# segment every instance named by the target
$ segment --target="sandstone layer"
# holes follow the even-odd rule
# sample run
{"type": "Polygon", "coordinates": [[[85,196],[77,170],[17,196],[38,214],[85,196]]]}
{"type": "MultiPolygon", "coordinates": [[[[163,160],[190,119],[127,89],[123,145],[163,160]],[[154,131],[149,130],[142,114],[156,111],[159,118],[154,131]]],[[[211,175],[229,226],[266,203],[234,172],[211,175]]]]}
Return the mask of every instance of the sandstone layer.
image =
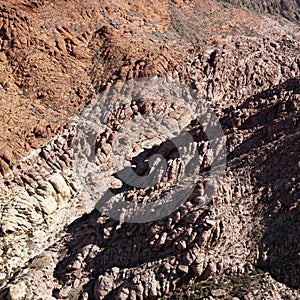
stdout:
{"type": "MultiPolygon", "coordinates": [[[[0,155],[0,228],[0,261],[1,299],[194,299],[298,299],[300,286],[300,225],[299,221],[300,169],[300,76],[299,1],[272,1],[267,6],[259,2],[235,1],[66,1],[24,1],[0,1],[1,134],[0,155]],[[104,216],[84,195],[74,165],[74,147],[75,125],[81,112],[93,104],[98,95],[109,89],[116,91],[125,80],[156,77],[167,81],[173,79],[190,87],[215,110],[226,138],[227,162],[225,176],[217,183],[209,180],[208,171],[212,164],[212,149],[200,124],[169,99],[140,99],[117,106],[109,114],[95,144],[95,162],[102,173],[101,181],[105,191],[121,183],[112,177],[114,146],[113,141],[123,123],[159,113],[171,116],[191,133],[197,145],[200,171],[194,179],[196,186],[189,198],[174,212],[163,219],[143,224],[129,224],[104,216]],[[214,191],[214,197],[204,202],[203,189],[208,186],[214,191]]],[[[161,197],[178,181],[183,160],[171,143],[154,134],[140,135],[142,142],[137,145],[133,134],[128,138],[135,146],[127,155],[134,157],[137,173],[145,175],[151,154],[160,154],[167,160],[167,171],[160,183],[150,188],[117,190],[119,194],[131,203],[150,202],[161,197]]]]}

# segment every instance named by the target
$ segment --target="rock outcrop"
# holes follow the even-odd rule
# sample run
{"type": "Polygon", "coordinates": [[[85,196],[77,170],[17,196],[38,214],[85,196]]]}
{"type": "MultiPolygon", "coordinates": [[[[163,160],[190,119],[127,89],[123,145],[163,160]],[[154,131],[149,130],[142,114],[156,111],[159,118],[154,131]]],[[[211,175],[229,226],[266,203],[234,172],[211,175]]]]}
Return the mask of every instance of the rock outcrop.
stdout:
{"type": "Polygon", "coordinates": [[[300,22],[300,5],[299,1],[295,0],[288,1],[286,0],[273,0],[266,2],[261,1],[237,0],[220,0],[220,1],[233,4],[241,7],[245,7],[255,11],[262,14],[265,13],[272,15],[276,14],[281,15],[290,20],[300,22]]]}
{"type": "Polygon", "coordinates": [[[277,16],[277,20],[225,4],[229,2],[263,12],[278,13],[293,21],[299,21],[298,1],[274,1],[266,8],[264,3],[241,1],[153,1],[148,2],[76,1],[0,1],[1,134],[0,157],[0,265],[1,299],[157,299],[165,297],[180,299],[193,295],[205,299],[221,299],[225,297],[285,299],[300,298],[299,255],[300,249],[299,224],[300,152],[300,56],[299,25],[277,16]],[[200,172],[193,178],[195,186],[187,201],[163,219],[143,224],[132,224],[112,219],[99,212],[83,193],[74,162],[75,124],[83,110],[92,105],[98,95],[127,80],[153,77],[175,80],[193,88],[214,110],[223,129],[228,153],[226,172],[219,182],[209,181],[209,171],[212,165],[213,151],[201,125],[181,107],[167,98],[153,99],[142,98],[129,101],[104,115],[103,125],[87,153],[94,153],[104,191],[112,189],[130,203],[149,203],[163,197],[180,179],[183,160],[173,143],[159,136],[155,126],[140,136],[138,145],[133,134],[127,138],[134,146],[125,154],[131,157],[137,174],[147,175],[151,154],[160,155],[166,159],[166,172],[159,183],[149,187],[130,188],[113,175],[114,140],[122,124],[133,120],[138,127],[144,116],[155,114],[171,117],[193,136],[198,150],[200,172]],[[204,188],[214,190],[211,200],[204,197],[204,188]],[[204,288],[209,283],[213,286],[204,288]]]}

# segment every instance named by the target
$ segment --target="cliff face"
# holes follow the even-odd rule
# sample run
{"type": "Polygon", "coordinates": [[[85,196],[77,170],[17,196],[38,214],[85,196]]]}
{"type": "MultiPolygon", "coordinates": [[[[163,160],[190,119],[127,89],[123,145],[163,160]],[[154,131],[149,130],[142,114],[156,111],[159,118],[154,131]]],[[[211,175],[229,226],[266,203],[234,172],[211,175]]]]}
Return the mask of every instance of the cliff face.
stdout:
{"type": "Polygon", "coordinates": [[[299,270],[300,236],[299,210],[300,180],[300,130],[300,80],[299,1],[273,1],[268,3],[251,1],[66,1],[0,1],[0,91],[1,95],[0,194],[0,261],[1,299],[152,299],[163,298],[244,299],[298,299],[300,284],[299,270]],[[138,120],[153,115],[171,116],[178,123],[183,122],[196,141],[199,157],[200,173],[194,178],[195,188],[185,203],[165,218],[143,224],[129,224],[104,216],[87,200],[78,183],[73,154],[75,133],[74,124],[86,107],[94,103],[98,95],[109,89],[117,95],[121,85],[128,79],[161,77],[166,83],[172,78],[193,88],[213,109],[219,120],[226,138],[227,162],[225,175],[217,185],[209,180],[207,172],[212,165],[212,147],[199,124],[167,96],[156,99],[142,97],[122,105],[117,102],[91,148],[94,153],[104,191],[113,188],[129,202],[153,201],[164,196],[179,180],[183,161],[173,144],[163,139],[154,128],[141,133],[138,144],[134,134],[128,136],[129,143],[135,145],[125,155],[135,157],[136,172],[146,175],[152,153],[162,155],[167,161],[166,175],[160,183],[150,188],[116,188],[120,183],[113,177],[114,139],[123,123],[132,121],[139,125],[138,120]],[[203,190],[209,186],[215,195],[203,205],[203,190]],[[272,14],[265,16],[256,12],[272,14]]]}

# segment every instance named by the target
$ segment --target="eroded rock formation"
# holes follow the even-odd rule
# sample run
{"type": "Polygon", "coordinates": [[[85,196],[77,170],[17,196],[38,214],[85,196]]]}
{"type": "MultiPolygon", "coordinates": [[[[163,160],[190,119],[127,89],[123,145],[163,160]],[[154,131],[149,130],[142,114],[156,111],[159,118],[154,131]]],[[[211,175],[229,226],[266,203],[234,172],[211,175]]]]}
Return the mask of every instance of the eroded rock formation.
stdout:
{"type": "MultiPolygon", "coordinates": [[[[232,294],[235,289],[233,277],[241,278],[251,273],[248,291],[241,289],[239,295],[245,299],[260,297],[299,299],[299,271],[300,232],[299,215],[300,164],[299,159],[300,58],[299,25],[283,19],[279,21],[225,4],[212,1],[153,1],[149,2],[73,1],[1,1],[0,43],[1,90],[0,205],[0,259],[1,299],[154,299],[164,297],[177,298],[176,293],[181,287],[186,296],[198,292],[185,289],[212,280],[231,279],[228,290],[212,288],[205,299],[219,299],[232,294]],[[119,187],[119,182],[108,176],[112,164],[113,140],[123,122],[162,111],[184,125],[194,136],[199,152],[200,173],[195,180],[196,185],[188,200],[170,215],[160,220],[144,224],[129,224],[104,216],[84,197],[75,172],[73,159],[74,123],[86,106],[92,104],[97,94],[127,80],[155,76],[174,79],[191,87],[213,107],[226,136],[228,153],[226,173],[218,185],[208,180],[207,171],[211,165],[211,149],[200,125],[176,104],[163,99],[137,99],[117,108],[105,116],[106,129],[100,133],[95,145],[96,163],[103,174],[104,188],[119,187]],[[204,186],[214,189],[214,197],[208,202],[203,199],[204,186]],[[255,278],[260,278],[261,291],[257,291],[255,278]],[[261,268],[259,275],[252,275],[261,268]]],[[[150,155],[157,153],[167,158],[167,173],[160,183],[150,188],[121,190],[124,196],[130,202],[152,201],[159,197],[178,181],[182,161],[173,145],[152,133],[141,137],[144,142],[134,147],[137,173],[146,174],[150,155]]],[[[298,12],[285,9],[283,15],[291,20],[298,20],[298,12]]],[[[276,6],[271,5],[268,13],[278,12],[276,6]]],[[[299,7],[295,1],[287,6],[299,7]]]]}

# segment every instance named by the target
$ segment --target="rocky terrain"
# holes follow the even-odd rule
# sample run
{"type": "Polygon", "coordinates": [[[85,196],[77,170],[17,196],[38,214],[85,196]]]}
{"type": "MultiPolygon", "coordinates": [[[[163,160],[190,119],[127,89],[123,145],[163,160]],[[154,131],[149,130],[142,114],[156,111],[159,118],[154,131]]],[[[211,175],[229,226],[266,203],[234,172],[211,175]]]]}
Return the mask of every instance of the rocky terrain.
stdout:
{"type": "Polygon", "coordinates": [[[223,2],[230,3],[236,5],[240,7],[244,7],[255,11],[259,13],[266,13],[270,15],[281,15],[290,20],[299,22],[300,19],[299,10],[300,5],[299,0],[275,0],[261,1],[239,0],[222,0],[223,2]]]}
{"type": "Polygon", "coordinates": [[[0,180],[0,284],[0,299],[289,299],[300,299],[300,195],[300,66],[299,1],[138,1],[0,1],[0,91],[1,95],[0,180]],[[158,135],[156,129],[142,134],[138,144],[133,134],[128,137],[133,146],[126,155],[132,156],[138,174],[145,175],[151,155],[158,154],[165,158],[167,165],[166,173],[154,187],[119,189],[121,182],[113,176],[114,138],[124,123],[153,115],[170,116],[193,136],[198,150],[200,170],[193,180],[195,187],[186,202],[169,215],[159,220],[139,224],[122,222],[109,217],[95,209],[95,202],[89,201],[80,184],[74,163],[74,139],[77,133],[75,123],[88,106],[92,108],[98,95],[109,89],[116,104],[105,118],[105,127],[99,127],[98,137],[92,146],[104,191],[113,188],[130,203],[152,202],[166,194],[179,181],[183,160],[174,144],[158,135]],[[204,99],[213,109],[219,120],[226,138],[227,162],[224,176],[217,182],[210,180],[208,173],[212,165],[213,151],[202,126],[179,105],[167,96],[157,99],[140,98],[118,105],[118,90],[127,79],[160,77],[166,85],[171,80],[183,83],[196,91],[198,100],[204,99]],[[204,189],[212,189],[213,197],[205,199],[204,189]]]}

